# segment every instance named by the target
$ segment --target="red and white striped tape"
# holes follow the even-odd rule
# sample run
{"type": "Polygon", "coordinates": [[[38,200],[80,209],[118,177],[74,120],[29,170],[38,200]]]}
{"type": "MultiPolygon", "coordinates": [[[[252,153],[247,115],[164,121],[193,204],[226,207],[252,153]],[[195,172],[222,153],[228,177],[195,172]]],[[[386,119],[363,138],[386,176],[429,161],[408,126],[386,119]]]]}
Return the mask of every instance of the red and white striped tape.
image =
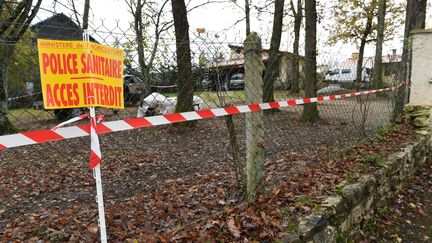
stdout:
{"type": "Polygon", "coordinates": [[[102,118],[103,120],[103,116],[95,116],[95,112],[93,106],[90,111],[90,115],[84,114],[68,120],[57,125],[53,128],[52,127],[52,131],[54,131],[64,126],[86,118],[89,118],[91,122],[90,125],[91,147],[90,158],[90,168],[92,169],[94,168],[101,162],[102,156],[99,143],[98,133],[96,132],[97,128],[97,124],[102,118]]]}
{"type": "MultiPolygon", "coordinates": [[[[319,102],[342,99],[352,97],[377,93],[389,92],[397,88],[393,87],[383,89],[363,91],[354,93],[306,98],[292,100],[278,101],[267,103],[244,105],[187,112],[154,116],[150,117],[136,118],[99,123],[96,128],[96,133],[101,134],[135,129],[176,123],[188,121],[199,120],[223,116],[266,110],[319,102]]],[[[87,136],[91,133],[90,124],[85,125],[80,125],[67,127],[63,127],[51,130],[44,130],[32,131],[0,136],[0,149],[4,149],[35,144],[87,136]]]]}

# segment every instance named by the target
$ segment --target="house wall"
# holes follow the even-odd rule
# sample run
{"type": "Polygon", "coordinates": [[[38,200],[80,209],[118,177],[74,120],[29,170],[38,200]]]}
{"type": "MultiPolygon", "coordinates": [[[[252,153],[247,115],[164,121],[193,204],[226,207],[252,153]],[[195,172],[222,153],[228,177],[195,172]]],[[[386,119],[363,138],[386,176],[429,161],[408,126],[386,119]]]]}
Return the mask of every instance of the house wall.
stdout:
{"type": "Polygon", "coordinates": [[[243,53],[243,49],[241,48],[230,48],[230,59],[232,60],[239,59],[243,59],[244,57],[243,53]]]}
{"type": "Polygon", "coordinates": [[[275,82],[275,87],[279,88],[280,87],[285,87],[286,83],[286,81],[290,79],[290,73],[292,73],[292,69],[288,55],[283,55],[280,57],[279,68],[279,80],[278,78],[275,82]]]}
{"type": "Polygon", "coordinates": [[[432,29],[428,29],[426,30],[415,30],[411,32],[413,38],[412,49],[412,61],[411,84],[411,90],[410,103],[421,104],[432,104],[432,69],[431,71],[432,63],[432,29]]]}
{"type": "Polygon", "coordinates": [[[382,66],[382,70],[381,77],[385,84],[388,85],[392,85],[398,77],[400,74],[401,66],[400,68],[401,62],[391,62],[389,63],[383,63],[382,66]]]}

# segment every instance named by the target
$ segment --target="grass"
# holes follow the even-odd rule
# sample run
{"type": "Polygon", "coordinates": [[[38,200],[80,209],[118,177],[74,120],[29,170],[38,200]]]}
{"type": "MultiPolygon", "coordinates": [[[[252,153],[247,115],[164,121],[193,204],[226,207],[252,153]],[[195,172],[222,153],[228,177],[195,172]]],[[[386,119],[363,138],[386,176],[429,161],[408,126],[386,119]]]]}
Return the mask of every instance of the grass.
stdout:
{"type": "Polygon", "coordinates": [[[385,163],[385,161],[382,155],[377,153],[368,153],[364,155],[364,163],[368,164],[377,165],[379,166],[385,163]]]}
{"type": "Polygon", "coordinates": [[[41,119],[49,119],[53,118],[54,115],[53,115],[52,111],[46,110],[37,110],[29,108],[21,108],[17,109],[12,109],[8,110],[8,114],[10,119],[12,120],[25,119],[36,119],[34,118],[41,119]]]}
{"type": "Polygon", "coordinates": [[[301,203],[305,203],[307,204],[312,202],[312,197],[309,195],[299,195],[301,196],[297,196],[295,200],[297,202],[301,203]]]}
{"type": "MultiPolygon", "coordinates": [[[[228,104],[239,104],[246,103],[246,95],[244,90],[230,90],[232,91],[221,92],[221,97],[223,97],[228,104]]],[[[216,91],[196,91],[194,94],[201,97],[202,98],[206,101],[208,101],[212,102],[216,104],[219,104],[219,99],[218,95],[216,91]]],[[[298,98],[298,96],[293,95],[284,90],[275,90],[274,93],[274,97],[276,101],[281,100],[286,100],[291,99],[298,98]]],[[[178,93],[174,93],[170,92],[172,93],[161,93],[164,95],[168,97],[173,97],[177,96],[178,93]]]]}

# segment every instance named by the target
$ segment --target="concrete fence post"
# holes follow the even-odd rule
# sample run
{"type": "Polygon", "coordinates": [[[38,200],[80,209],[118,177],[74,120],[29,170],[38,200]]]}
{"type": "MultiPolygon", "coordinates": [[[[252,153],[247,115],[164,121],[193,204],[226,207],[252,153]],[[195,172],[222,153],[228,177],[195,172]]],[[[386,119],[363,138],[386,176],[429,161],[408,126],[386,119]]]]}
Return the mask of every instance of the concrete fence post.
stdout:
{"type": "MultiPolygon", "coordinates": [[[[264,158],[265,152],[264,129],[263,111],[259,112],[246,113],[246,148],[247,170],[247,191],[248,201],[250,202],[254,201],[258,193],[263,189],[265,178],[264,158]]],[[[262,75],[264,68],[262,61],[261,52],[262,49],[261,38],[254,32],[248,35],[244,43],[245,50],[244,48],[245,66],[244,64],[245,74],[244,78],[245,82],[245,89],[246,101],[249,103],[262,103],[263,99],[263,82],[262,75]]]]}

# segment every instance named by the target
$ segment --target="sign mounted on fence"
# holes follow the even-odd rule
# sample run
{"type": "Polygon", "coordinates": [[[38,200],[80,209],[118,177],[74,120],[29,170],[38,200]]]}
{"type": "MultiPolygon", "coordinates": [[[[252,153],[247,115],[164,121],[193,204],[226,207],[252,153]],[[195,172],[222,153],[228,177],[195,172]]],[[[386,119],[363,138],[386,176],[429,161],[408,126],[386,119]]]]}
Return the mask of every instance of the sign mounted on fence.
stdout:
{"type": "Polygon", "coordinates": [[[44,105],[44,109],[74,108],[96,106],[110,108],[124,108],[123,91],[123,70],[124,50],[101,45],[92,42],[82,41],[67,41],[38,39],[38,45],[40,72],[44,105]]]}

